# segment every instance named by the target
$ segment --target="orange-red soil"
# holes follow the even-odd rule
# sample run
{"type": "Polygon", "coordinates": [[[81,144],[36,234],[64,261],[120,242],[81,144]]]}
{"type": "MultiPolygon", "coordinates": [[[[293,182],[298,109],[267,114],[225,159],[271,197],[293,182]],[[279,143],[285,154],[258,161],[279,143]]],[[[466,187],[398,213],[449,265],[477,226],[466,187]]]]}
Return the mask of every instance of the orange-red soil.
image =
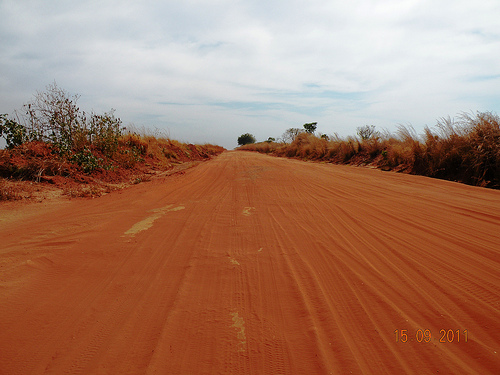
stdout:
{"type": "Polygon", "coordinates": [[[421,177],[343,166],[307,163],[243,152],[227,152],[182,174],[159,179],[97,198],[17,206],[10,203],[0,206],[0,374],[498,374],[500,367],[500,192],[421,177]]]}

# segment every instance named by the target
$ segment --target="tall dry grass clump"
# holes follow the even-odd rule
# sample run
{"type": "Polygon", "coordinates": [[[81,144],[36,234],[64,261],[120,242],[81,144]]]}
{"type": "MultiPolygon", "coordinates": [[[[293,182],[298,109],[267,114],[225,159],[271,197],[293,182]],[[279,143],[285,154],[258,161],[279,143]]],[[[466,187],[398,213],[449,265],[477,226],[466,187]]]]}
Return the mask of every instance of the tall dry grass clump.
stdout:
{"type": "Polygon", "coordinates": [[[500,117],[490,112],[479,112],[475,114],[462,113],[456,121],[448,117],[440,119],[433,130],[427,126],[422,135],[418,135],[412,126],[399,125],[395,134],[374,132],[370,127],[360,128],[358,135],[342,138],[336,135],[328,137],[318,137],[309,133],[300,133],[290,142],[263,142],[243,146],[237,149],[262,152],[280,156],[312,160],[320,160],[336,163],[363,165],[369,164],[385,170],[392,170],[461,182],[473,185],[500,189],[500,117]]]}
{"type": "Polygon", "coordinates": [[[417,157],[418,163],[414,166],[415,173],[423,174],[428,176],[459,181],[473,185],[500,188],[500,119],[497,115],[490,112],[484,112],[473,115],[465,113],[459,116],[458,121],[454,121],[449,118],[444,118],[439,121],[434,132],[428,128],[425,129],[425,151],[417,157]]]}
{"type": "Polygon", "coordinates": [[[266,142],[252,143],[248,144],[238,147],[238,150],[245,151],[252,151],[269,154],[270,153],[275,153],[282,145],[282,144],[275,142],[270,142],[264,141],[266,142]]]}

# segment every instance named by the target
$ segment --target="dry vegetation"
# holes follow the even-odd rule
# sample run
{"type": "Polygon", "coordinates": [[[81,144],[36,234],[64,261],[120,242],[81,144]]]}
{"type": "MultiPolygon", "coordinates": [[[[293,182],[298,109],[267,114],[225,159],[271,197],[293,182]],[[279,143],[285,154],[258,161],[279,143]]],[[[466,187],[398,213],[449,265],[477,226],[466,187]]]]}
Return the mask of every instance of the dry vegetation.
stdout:
{"type": "Polygon", "coordinates": [[[338,163],[360,165],[372,165],[385,170],[392,170],[461,182],[466,184],[499,189],[500,185],[500,117],[488,111],[474,115],[462,114],[457,121],[447,118],[441,119],[433,130],[426,126],[423,135],[419,136],[411,127],[400,126],[396,134],[374,132],[370,137],[320,137],[304,132],[299,134],[289,143],[264,142],[242,146],[239,150],[256,151],[281,156],[338,163]]]}
{"type": "Polygon", "coordinates": [[[23,115],[16,114],[15,119],[9,118],[5,114],[0,116],[0,136],[4,137],[7,143],[7,149],[0,151],[0,200],[15,200],[33,197],[38,188],[32,184],[48,184],[59,187],[69,197],[94,197],[126,185],[146,181],[159,172],[171,170],[182,163],[205,160],[222,152],[224,148],[212,144],[197,145],[182,143],[171,139],[164,133],[157,131],[139,130],[131,126],[125,128],[121,126],[121,120],[115,117],[113,111],[101,115],[83,113],[76,105],[77,97],[72,97],[55,85],[49,86],[46,92],[36,94],[34,101],[24,106],[23,115]]]}
{"type": "Polygon", "coordinates": [[[109,155],[94,147],[89,147],[83,152],[73,152],[66,154],[60,154],[57,148],[48,143],[37,141],[25,143],[8,150],[0,150],[0,200],[15,200],[32,198],[37,184],[56,186],[62,189],[64,194],[71,197],[95,197],[128,185],[146,181],[158,173],[172,170],[184,164],[196,161],[206,160],[225,151],[222,147],[208,144],[202,145],[187,144],[166,138],[159,138],[131,133],[127,133],[119,138],[116,152],[109,155]]]}

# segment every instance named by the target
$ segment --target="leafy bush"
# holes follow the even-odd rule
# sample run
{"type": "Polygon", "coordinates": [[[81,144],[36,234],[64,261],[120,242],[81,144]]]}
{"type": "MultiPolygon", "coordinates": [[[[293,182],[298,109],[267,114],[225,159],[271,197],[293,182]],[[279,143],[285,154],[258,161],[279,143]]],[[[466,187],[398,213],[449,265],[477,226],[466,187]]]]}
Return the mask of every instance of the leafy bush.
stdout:
{"type": "Polygon", "coordinates": [[[23,143],[26,139],[26,128],[22,125],[11,119],[7,119],[7,114],[2,114],[0,117],[0,137],[2,137],[6,140],[7,148],[10,149],[23,143]]]}
{"type": "Polygon", "coordinates": [[[98,149],[108,155],[112,155],[117,151],[121,134],[122,136],[121,121],[119,118],[115,118],[113,109],[109,112],[105,113],[102,115],[92,114],[88,124],[88,137],[89,143],[93,145],[98,149]]]}
{"type": "Polygon", "coordinates": [[[90,173],[98,168],[103,167],[103,159],[96,157],[89,149],[85,148],[84,150],[79,151],[70,157],[70,160],[81,167],[85,173],[90,173]]]}

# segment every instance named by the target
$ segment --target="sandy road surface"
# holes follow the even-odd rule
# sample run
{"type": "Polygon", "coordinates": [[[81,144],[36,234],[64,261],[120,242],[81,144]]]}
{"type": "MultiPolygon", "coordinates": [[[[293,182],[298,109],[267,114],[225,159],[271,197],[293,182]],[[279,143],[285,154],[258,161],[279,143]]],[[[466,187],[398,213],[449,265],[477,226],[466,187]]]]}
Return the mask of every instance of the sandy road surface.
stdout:
{"type": "Polygon", "coordinates": [[[143,184],[93,200],[79,200],[44,206],[31,205],[18,211],[0,209],[0,374],[427,374],[500,374],[500,192],[419,177],[359,168],[308,163],[249,153],[227,152],[180,175],[143,184]]]}

